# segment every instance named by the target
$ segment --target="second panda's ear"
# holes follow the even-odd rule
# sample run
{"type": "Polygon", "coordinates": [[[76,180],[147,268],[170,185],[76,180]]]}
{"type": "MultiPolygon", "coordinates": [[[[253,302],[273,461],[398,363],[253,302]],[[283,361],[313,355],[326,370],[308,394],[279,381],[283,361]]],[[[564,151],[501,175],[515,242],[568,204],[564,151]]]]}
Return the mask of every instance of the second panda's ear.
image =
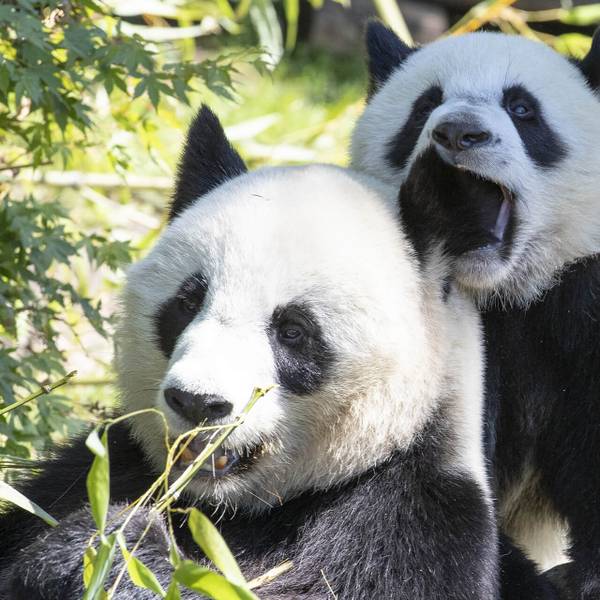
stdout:
{"type": "Polygon", "coordinates": [[[598,28],[593,37],[591,49],[583,60],[579,64],[579,66],[584,75],[593,89],[600,91],[600,28],[598,28]]]}
{"type": "Polygon", "coordinates": [[[193,120],[188,131],[183,152],[178,165],[174,196],[169,211],[169,222],[200,197],[228,180],[244,173],[248,170],[242,159],[229,142],[217,117],[207,106],[203,105],[193,120]]]}
{"type": "Polygon", "coordinates": [[[408,46],[390,29],[378,20],[372,20],[367,23],[366,38],[366,44],[368,56],[368,63],[370,80],[369,85],[369,98],[380,87],[385,83],[395,69],[400,66],[409,55],[417,50],[408,46]]]}

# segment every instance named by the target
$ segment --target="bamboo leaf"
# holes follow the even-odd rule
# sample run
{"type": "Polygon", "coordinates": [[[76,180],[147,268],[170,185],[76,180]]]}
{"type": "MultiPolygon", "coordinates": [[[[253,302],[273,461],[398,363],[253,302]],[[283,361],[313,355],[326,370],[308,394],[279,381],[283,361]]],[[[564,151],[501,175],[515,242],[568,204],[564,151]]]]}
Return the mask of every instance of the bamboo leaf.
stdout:
{"type": "Polygon", "coordinates": [[[564,23],[571,25],[582,26],[588,26],[600,23],[600,4],[593,4],[591,5],[577,6],[565,12],[560,20],[564,23]]]}
{"type": "Polygon", "coordinates": [[[107,431],[105,430],[100,439],[96,430],[91,432],[86,441],[86,446],[96,455],[87,477],[86,484],[92,515],[100,533],[104,533],[109,502],[110,492],[109,457],[108,452],[107,431]]]}
{"type": "Polygon", "coordinates": [[[107,578],[113,563],[116,549],[116,534],[114,533],[107,537],[101,536],[100,545],[92,564],[92,572],[89,576],[89,586],[84,593],[83,600],[102,600],[107,596],[103,586],[107,578]]]}
{"type": "Polygon", "coordinates": [[[206,555],[224,575],[231,582],[238,585],[246,585],[246,581],[236,561],[224,540],[216,528],[208,518],[196,508],[193,508],[189,514],[188,525],[194,540],[206,555]]]}
{"type": "Polygon", "coordinates": [[[189,589],[203,594],[215,600],[258,600],[258,598],[249,590],[230,582],[223,576],[209,569],[200,566],[190,561],[183,561],[174,573],[174,579],[189,589]]]}
{"type": "Polygon", "coordinates": [[[94,570],[94,563],[97,553],[93,546],[88,546],[84,554],[83,559],[83,574],[84,588],[87,589],[89,588],[94,570]]]}
{"type": "Polygon", "coordinates": [[[131,580],[136,586],[150,590],[157,594],[163,599],[166,595],[164,590],[152,571],[147,567],[136,557],[129,552],[121,533],[117,537],[122,554],[125,560],[128,573],[131,580]]]}
{"type": "Polygon", "coordinates": [[[558,36],[554,39],[554,46],[557,51],[568,56],[579,58],[582,58],[586,55],[590,48],[592,39],[588,36],[576,33],[571,33],[558,36]]]}
{"type": "Polygon", "coordinates": [[[50,515],[39,506],[7,483],[0,481],[0,499],[5,500],[37,516],[43,520],[49,525],[53,527],[58,526],[58,521],[50,515]]]}
{"type": "Polygon", "coordinates": [[[175,580],[172,580],[167,591],[166,595],[165,600],[181,600],[181,597],[177,583],[175,580]]]}

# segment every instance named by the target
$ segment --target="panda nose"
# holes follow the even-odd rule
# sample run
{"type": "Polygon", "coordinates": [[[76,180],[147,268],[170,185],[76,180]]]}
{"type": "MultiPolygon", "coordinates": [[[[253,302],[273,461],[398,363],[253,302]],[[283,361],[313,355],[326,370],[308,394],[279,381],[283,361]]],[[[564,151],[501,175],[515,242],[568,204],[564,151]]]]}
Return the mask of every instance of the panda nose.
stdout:
{"type": "Polygon", "coordinates": [[[432,137],[435,142],[447,150],[454,152],[458,152],[486,145],[491,139],[491,133],[471,123],[462,122],[444,122],[435,127],[432,133],[432,137]]]}
{"type": "Polygon", "coordinates": [[[205,422],[210,422],[227,416],[232,412],[233,405],[225,400],[222,396],[213,394],[195,394],[175,388],[169,388],[164,391],[165,401],[172,410],[187,420],[195,424],[199,424],[205,422]]]}

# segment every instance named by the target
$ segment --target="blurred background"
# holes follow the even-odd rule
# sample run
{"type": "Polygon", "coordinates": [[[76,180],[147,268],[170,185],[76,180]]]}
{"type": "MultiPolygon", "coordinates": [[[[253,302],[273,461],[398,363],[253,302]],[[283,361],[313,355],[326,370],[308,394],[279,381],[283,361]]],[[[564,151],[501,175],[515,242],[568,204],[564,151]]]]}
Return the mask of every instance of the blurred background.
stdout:
{"type": "Polygon", "coordinates": [[[111,365],[113,320],[118,308],[118,293],[127,263],[142,255],[155,239],[163,223],[183,133],[196,107],[206,101],[225,123],[228,136],[251,166],[322,161],[345,165],[351,128],[361,111],[366,85],[363,33],[366,19],[379,16],[408,43],[423,44],[448,34],[461,34],[483,28],[530,37],[571,56],[581,56],[589,49],[591,33],[600,21],[600,3],[550,0],[490,0],[478,3],[466,0],[111,0],[50,1],[0,1],[0,479],[8,480],[66,436],[105,416],[118,399],[111,365]]]}

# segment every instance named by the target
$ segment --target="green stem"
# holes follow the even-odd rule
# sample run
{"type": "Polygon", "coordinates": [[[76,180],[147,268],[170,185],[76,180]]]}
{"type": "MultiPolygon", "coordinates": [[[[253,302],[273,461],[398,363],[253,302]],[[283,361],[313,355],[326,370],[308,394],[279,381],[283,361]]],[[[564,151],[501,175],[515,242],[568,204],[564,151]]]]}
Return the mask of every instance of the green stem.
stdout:
{"type": "Polygon", "coordinates": [[[0,410],[0,416],[1,416],[26,404],[42,396],[50,393],[56,389],[66,384],[70,379],[74,377],[77,371],[72,371],[60,380],[50,384],[41,386],[39,391],[36,392],[24,399],[11,404],[1,409],[0,410]]]}
{"type": "Polygon", "coordinates": [[[183,489],[193,478],[213,452],[222,444],[237,427],[243,423],[245,417],[254,406],[258,400],[267,394],[274,386],[265,389],[257,388],[255,389],[249,401],[236,419],[234,423],[223,427],[223,433],[217,436],[215,440],[208,445],[184,471],[169,488],[161,499],[157,502],[156,509],[161,512],[170,506],[173,501],[176,500],[183,489]]]}

